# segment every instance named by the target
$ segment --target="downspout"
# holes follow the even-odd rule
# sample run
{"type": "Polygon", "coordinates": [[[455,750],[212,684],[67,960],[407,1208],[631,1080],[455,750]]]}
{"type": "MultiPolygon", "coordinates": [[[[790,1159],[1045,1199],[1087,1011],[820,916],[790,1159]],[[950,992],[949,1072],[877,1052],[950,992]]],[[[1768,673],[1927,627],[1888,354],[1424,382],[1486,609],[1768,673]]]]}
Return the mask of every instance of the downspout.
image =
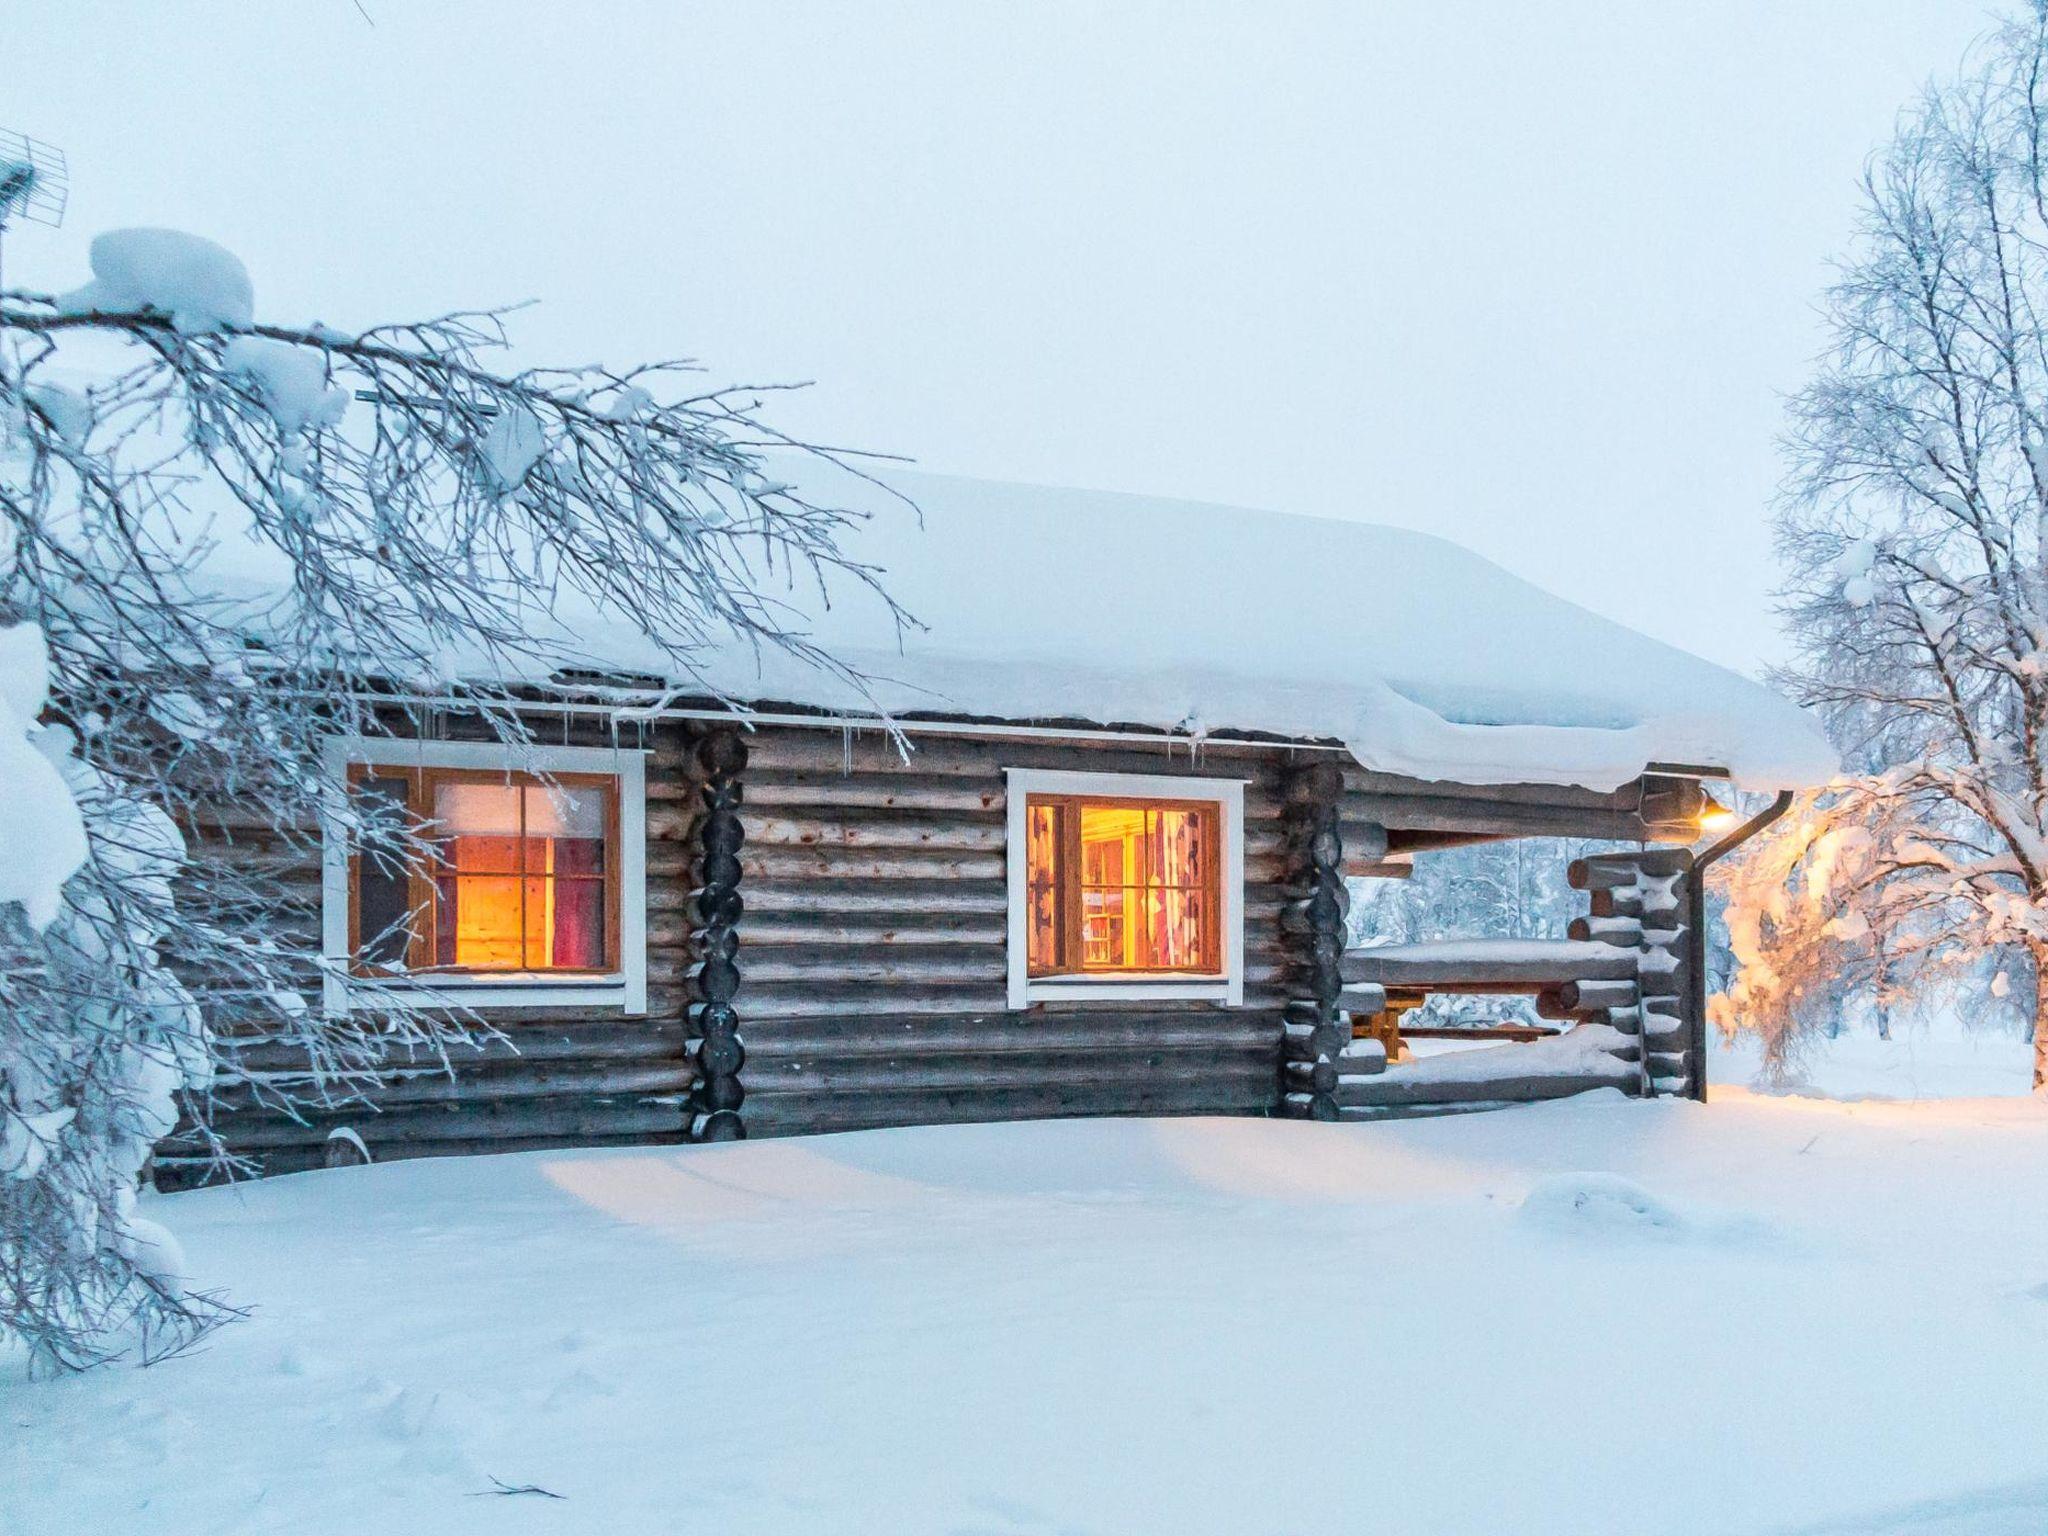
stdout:
{"type": "Polygon", "coordinates": [[[1704,874],[1707,868],[1783,816],[1793,803],[1794,791],[1782,790],[1772,804],[1695,857],[1687,879],[1687,920],[1686,927],[1688,1050],[1693,1066],[1690,1097],[1703,1103],[1706,1098],[1706,912],[1704,874]]]}

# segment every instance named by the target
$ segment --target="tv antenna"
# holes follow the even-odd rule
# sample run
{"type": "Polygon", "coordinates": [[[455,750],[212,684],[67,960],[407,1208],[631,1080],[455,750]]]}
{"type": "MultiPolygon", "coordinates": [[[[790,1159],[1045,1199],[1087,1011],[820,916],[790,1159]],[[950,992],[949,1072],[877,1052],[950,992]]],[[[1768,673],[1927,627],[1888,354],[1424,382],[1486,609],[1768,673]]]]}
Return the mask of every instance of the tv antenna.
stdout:
{"type": "Polygon", "coordinates": [[[68,195],[68,168],[64,154],[56,147],[16,132],[0,129],[0,245],[8,225],[18,219],[54,227],[62,223],[68,195]]]}

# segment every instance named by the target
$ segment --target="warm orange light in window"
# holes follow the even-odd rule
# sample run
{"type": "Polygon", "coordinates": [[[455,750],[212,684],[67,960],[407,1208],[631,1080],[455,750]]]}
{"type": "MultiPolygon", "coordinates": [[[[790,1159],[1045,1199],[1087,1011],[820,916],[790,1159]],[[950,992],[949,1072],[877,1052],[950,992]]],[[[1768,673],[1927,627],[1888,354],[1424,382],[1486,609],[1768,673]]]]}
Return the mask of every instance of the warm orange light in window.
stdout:
{"type": "Polygon", "coordinates": [[[1219,817],[1215,804],[1160,801],[1093,800],[1062,796],[1032,796],[1027,808],[1027,927],[1029,968],[1032,974],[1187,973],[1221,973],[1219,817]]]}
{"type": "Polygon", "coordinates": [[[356,780],[358,792],[399,806],[424,832],[432,852],[414,865],[359,857],[352,860],[351,947],[364,965],[476,972],[597,972],[617,966],[616,781],[607,775],[580,774],[546,778],[522,772],[423,768],[380,770],[356,780]]]}

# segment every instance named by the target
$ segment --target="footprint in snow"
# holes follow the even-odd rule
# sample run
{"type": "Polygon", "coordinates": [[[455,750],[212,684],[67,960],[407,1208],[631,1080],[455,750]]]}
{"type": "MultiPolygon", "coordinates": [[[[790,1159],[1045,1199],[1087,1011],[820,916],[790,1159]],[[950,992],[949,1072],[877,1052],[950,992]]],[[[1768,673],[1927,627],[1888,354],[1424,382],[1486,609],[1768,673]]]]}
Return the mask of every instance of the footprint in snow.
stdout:
{"type": "Polygon", "coordinates": [[[1519,1208],[1522,1220],[1550,1231],[1578,1235],[1610,1235],[1673,1238],[1685,1235],[1692,1225],[1679,1212],[1634,1182],[1612,1173],[1576,1172],[1551,1175],[1535,1183],[1519,1208]]]}
{"type": "Polygon", "coordinates": [[[578,1369],[561,1379],[547,1394],[543,1401],[543,1407],[549,1411],[556,1411],[595,1399],[616,1396],[618,1389],[613,1383],[586,1370],[578,1369]]]}

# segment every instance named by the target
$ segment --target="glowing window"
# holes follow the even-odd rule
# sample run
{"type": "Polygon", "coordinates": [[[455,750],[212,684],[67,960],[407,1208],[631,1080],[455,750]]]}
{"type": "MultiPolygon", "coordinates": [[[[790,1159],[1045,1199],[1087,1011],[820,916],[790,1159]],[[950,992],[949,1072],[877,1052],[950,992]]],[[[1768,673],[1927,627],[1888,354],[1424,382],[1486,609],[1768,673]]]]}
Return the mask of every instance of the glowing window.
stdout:
{"type": "Polygon", "coordinates": [[[351,780],[355,794],[402,808],[423,837],[423,856],[403,864],[358,853],[352,862],[351,954],[363,969],[485,973],[598,973],[618,968],[618,801],[616,780],[602,775],[537,776],[520,772],[360,768],[351,780]]]}
{"type": "Polygon", "coordinates": [[[1222,975],[1223,969],[1220,806],[1210,802],[1031,794],[1026,803],[1026,925],[1029,975],[1222,975]]]}

